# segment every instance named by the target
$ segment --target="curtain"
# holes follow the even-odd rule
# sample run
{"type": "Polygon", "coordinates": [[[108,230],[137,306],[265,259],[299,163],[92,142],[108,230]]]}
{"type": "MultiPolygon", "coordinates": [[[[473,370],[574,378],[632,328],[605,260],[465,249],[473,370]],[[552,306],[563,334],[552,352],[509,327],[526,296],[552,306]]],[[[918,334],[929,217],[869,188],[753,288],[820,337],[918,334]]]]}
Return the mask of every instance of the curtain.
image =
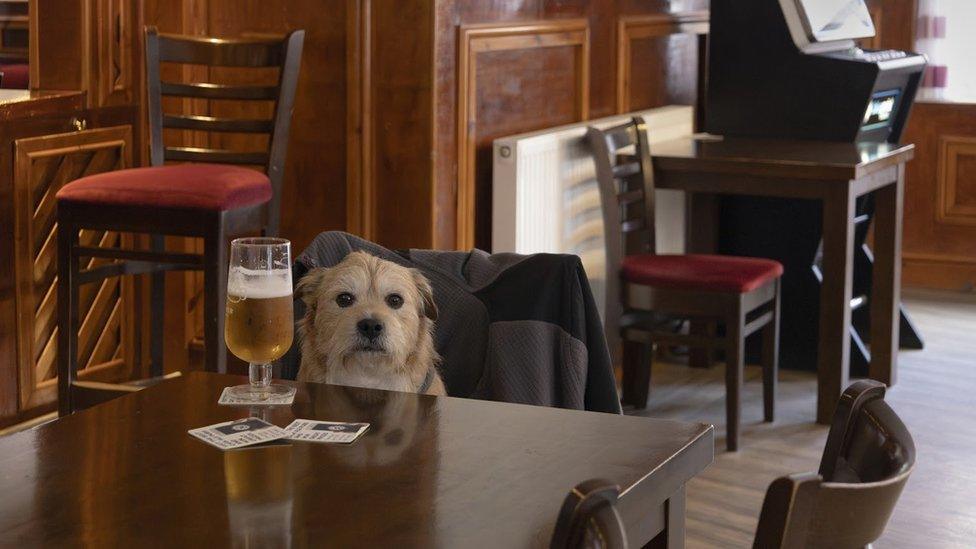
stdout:
{"type": "Polygon", "coordinates": [[[944,97],[948,80],[948,68],[943,59],[943,52],[945,48],[946,28],[946,17],[941,10],[941,0],[920,0],[916,37],[916,48],[927,56],[929,62],[921,83],[920,97],[927,99],[939,99],[944,97]]]}
{"type": "Polygon", "coordinates": [[[976,47],[976,33],[966,27],[976,21],[976,0],[920,0],[916,36],[916,49],[928,56],[929,64],[924,75],[919,95],[921,99],[976,102],[976,62],[973,58],[976,47]]]}

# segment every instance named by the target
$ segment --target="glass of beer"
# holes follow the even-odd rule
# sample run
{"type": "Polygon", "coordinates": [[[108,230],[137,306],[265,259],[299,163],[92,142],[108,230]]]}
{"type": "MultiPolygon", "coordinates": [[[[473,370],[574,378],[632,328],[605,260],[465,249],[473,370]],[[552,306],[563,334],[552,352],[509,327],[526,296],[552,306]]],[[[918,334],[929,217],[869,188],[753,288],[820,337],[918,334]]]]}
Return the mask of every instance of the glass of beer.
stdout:
{"type": "Polygon", "coordinates": [[[231,387],[233,397],[255,402],[265,401],[270,398],[288,397],[296,392],[294,387],[272,383],[272,362],[284,355],[292,345],[294,335],[293,306],[290,242],[283,238],[236,238],[231,244],[227,292],[225,340],[229,350],[240,359],[249,362],[249,384],[231,387]]]}

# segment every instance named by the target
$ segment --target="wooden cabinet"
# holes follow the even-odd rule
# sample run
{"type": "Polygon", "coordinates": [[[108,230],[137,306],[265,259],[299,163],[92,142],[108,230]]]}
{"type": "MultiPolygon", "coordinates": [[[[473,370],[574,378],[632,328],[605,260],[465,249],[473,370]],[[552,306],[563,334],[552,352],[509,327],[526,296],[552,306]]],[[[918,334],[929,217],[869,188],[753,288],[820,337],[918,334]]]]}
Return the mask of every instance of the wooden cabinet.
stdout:
{"type": "MultiPolygon", "coordinates": [[[[132,166],[132,126],[125,125],[20,139],[14,143],[14,240],[18,350],[19,406],[23,410],[48,404],[56,400],[56,355],[57,237],[55,193],[65,184],[81,177],[132,166]]],[[[79,313],[82,320],[79,332],[79,377],[114,381],[125,377],[133,364],[132,328],[133,291],[131,277],[120,277],[81,287],[79,298],[79,313]]],[[[81,231],[80,245],[108,247],[132,246],[131,236],[105,231],[81,231]]],[[[106,260],[88,259],[83,268],[95,267],[106,260]]]]}
{"type": "MultiPolygon", "coordinates": [[[[27,97],[5,104],[0,114],[0,160],[0,256],[0,427],[53,409],[56,397],[56,191],[78,177],[133,166],[135,107],[83,109],[83,94],[23,94],[27,97]]],[[[135,302],[132,278],[111,280],[82,289],[80,315],[84,319],[80,332],[82,374],[90,379],[115,380],[127,377],[135,364],[133,309],[135,302]]],[[[129,235],[86,231],[81,234],[82,242],[103,246],[132,245],[129,235]]]]}
{"type": "Polygon", "coordinates": [[[140,73],[142,65],[140,44],[142,30],[140,21],[142,1],[122,0],[31,0],[30,19],[31,31],[30,54],[30,78],[31,90],[80,90],[85,92],[86,107],[135,104],[140,101],[143,88],[140,73]]]}

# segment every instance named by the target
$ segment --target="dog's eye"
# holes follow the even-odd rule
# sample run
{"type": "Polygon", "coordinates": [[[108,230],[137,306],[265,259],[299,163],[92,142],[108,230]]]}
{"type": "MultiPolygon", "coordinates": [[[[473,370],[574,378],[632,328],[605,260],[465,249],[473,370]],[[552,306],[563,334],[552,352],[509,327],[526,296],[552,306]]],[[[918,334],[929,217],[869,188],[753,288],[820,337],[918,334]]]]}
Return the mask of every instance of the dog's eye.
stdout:
{"type": "Polygon", "coordinates": [[[395,294],[391,294],[386,297],[386,301],[389,307],[394,309],[398,309],[402,306],[404,301],[401,295],[395,294]]]}
{"type": "Polygon", "coordinates": [[[351,306],[355,302],[355,298],[352,294],[348,293],[340,293],[335,299],[335,301],[339,307],[343,307],[343,308],[351,306]]]}

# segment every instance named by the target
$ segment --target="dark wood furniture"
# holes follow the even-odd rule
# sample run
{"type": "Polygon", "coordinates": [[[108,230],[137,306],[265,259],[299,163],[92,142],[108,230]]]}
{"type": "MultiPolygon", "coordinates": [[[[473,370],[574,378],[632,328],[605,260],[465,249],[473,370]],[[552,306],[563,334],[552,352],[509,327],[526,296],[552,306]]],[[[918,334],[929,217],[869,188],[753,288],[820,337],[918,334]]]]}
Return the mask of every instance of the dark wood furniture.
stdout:
{"type": "MultiPolygon", "coordinates": [[[[136,109],[127,106],[86,109],[83,92],[55,92],[0,90],[0,289],[0,364],[0,428],[53,410],[56,398],[56,212],[54,194],[66,183],[84,173],[97,173],[131,166],[128,152],[136,148],[136,109]]],[[[100,287],[91,287],[81,293],[80,313],[89,319],[79,337],[83,378],[90,380],[123,380],[133,365],[131,334],[125,327],[133,306],[131,281],[116,281],[100,287]]],[[[87,231],[81,237],[87,245],[117,245],[124,235],[87,231]]]]}
{"type": "Polygon", "coordinates": [[[246,234],[277,234],[282,175],[305,31],[296,31],[282,38],[222,39],[161,35],[153,28],[145,29],[152,167],[86,177],[65,186],[58,193],[58,361],[59,413],[65,415],[76,409],[72,397],[76,378],[79,287],[122,275],[152,273],[151,298],[150,375],[162,376],[164,272],[174,270],[203,270],[204,277],[205,368],[213,372],[226,369],[226,348],[222,342],[226,288],[228,236],[246,234]],[[173,82],[161,80],[160,66],[162,62],[255,69],[278,68],[277,86],[233,85],[210,82],[173,82]],[[272,119],[237,119],[162,113],[163,96],[205,99],[272,101],[275,111],[272,119]],[[205,148],[165,146],[163,129],[267,134],[267,150],[252,152],[205,148]],[[151,250],[97,248],[79,243],[80,229],[145,233],[151,234],[151,250]],[[204,254],[166,253],[165,235],[195,236],[204,239],[204,254]],[[98,267],[79,268],[79,258],[99,258],[114,260],[98,267]],[[260,165],[266,175],[242,168],[226,169],[216,164],[260,165]],[[193,165],[163,166],[166,161],[206,163],[193,165]]]}
{"type": "Polygon", "coordinates": [[[856,198],[874,192],[875,210],[873,246],[874,256],[870,302],[870,332],[871,354],[869,377],[890,385],[895,383],[899,337],[901,249],[905,163],[913,158],[914,146],[883,143],[847,143],[755,140],[695,136],[656,145],[653,152],[658,187],[689,192],[688,246],[690,252],[709,252],[716,248],[716,195],[752,195],[810,199],[822,203],[823,244],[820,274],[822,282],[817,353],[818,390],[817,422],[829,423],[841,392],[849,380],[853,256],[856,198]]]}
{"type": "Polygon", "coordinates": [[[566,497],[560,510],[550,545],[550,549],[627,549],[628,544],[616,505],[620,491],[619,486],[603,479],[592,479],[575,486],[566,497]]]}
{"type": "Polygon", "coordinates": [[[867,546],[880,537],[914,467],[916,455],[913,439],[900,418],[884,401],[885,386],[875,380],[858,381],[845,390],[837,406],[818,473],[796,474],[779,478],[770,485],[764,501],[754,545],[758,548],[822,548],[853,549],[867,546]]]}
{"type": "Polygon", "coordinates": [[[633,122],[604,130],[590,126],[587,135],[594,157],[602,204],[606,252],[606,281],[605,330],[612,353],[618,358],[623,338],[623,359],[613,361],[623,366],[623,402],[641,408],[647,405],[653,343],[671,343],[710,348],[720,345],[726,352],[727,449],[737,450],[741,407],[745,342],[749,335],[762,329],[763,347],[763,397],[765,422],[774,420],[778,349],[779,283],[782,267],[773,260],[701,255],[656,255],[655,250],[655,174],[647,136],[648,127],[642,117],[635,117],[633,122]],[[705,321],[724,325],[725,333],[720,337],[713,328],[710,334],[679,334],[673,328],[673,319],[705,321]]]}
{"type": "Polygon", "coordinates": [[[241,377],[193,372],[0,440],[0,544],[67,546],[83,541],[95,545],[133,545],[142,542],[168,546],[228,546],[245,537],[286,540],[297,546],[328,544],[339,547],[465,546],[542,547],[549,545],[558,511],[568,491],[583,479],[604,478],[622,488],[616,505],[630,544],[639,547],[651,541],[669,547],[682,547],[685,484],[713,461],[712,426],[625,416],[316,384],[299,384],[294,405],[254,410],[276,425],[286,426],[295,418],[371,422],[371,428],[351,446],[289,442],[224,453],[186,434],[188,429],[249,416],[248,408],[220,406],[216,400],[224,387],[241,383],[241,377]]]}

